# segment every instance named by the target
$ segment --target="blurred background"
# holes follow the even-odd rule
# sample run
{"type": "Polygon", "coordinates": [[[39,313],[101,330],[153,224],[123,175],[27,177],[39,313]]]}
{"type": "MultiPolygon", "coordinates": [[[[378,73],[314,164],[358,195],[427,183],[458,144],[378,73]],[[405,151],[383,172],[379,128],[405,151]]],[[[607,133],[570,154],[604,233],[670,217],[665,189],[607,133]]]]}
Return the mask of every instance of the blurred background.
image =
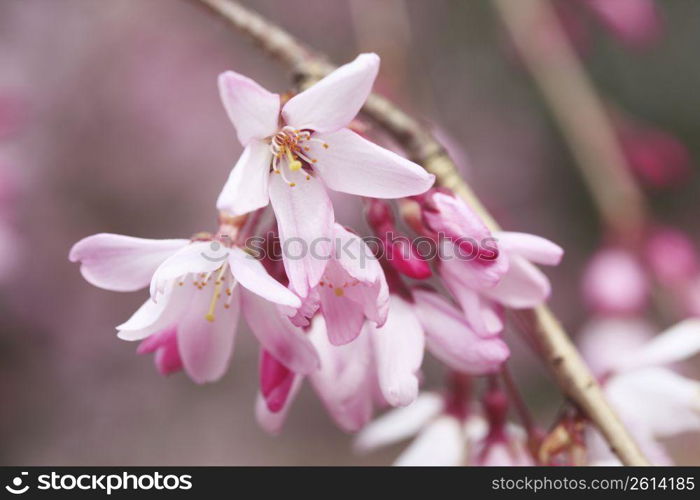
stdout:
{"type": "MultiPolygon", "coordinates": [[[[243,325],[238,336],[231,370],[219,383],[199,387],[181,373],[164,379],[155,372],[151,358],[135,356],[136,345],[118,340],[114,329],[141,304],[147,293],[116,294],[87,285],[66,255],[74,241],[100,231],[152,238],[183,237],[216,227],[215,199],[241,149],[217,97],[216,75],[229,68],[250,76],[276,92],[287,90],[290,74],[194,1],[0,0],[0,438],[3,465],[136,465],[389,464],[400,446],[360,458],[351,452],[351,437],[336,429],[307,387],[293,408],[282,436],[270,437],[256,427],[253,411],[257,382],[258,345],[243,325]]],[[[553,282],[552,307],[573,334],[587,317],[578,285],[587,259],[603,241],[596,213],[567,148],[487,1],[351,0],[263,0],[245,3],[342,64],[361,51],[375,51],[383,58],[377,89],[406,108],[438,132],[459,160],[464,174],[505,228],[535,233],[556,241],[567,250],[560,267],[546,270],[553,282]]],[[[700,152],[700,64],[696,53],[700,42],[700,1],[658,2],[661,31],[642,43],[624,43],[574,0],[563,0],[558,8],[597,87],[625,120],[671,135],[679,174],[668,182],[653,182],[647,191],[657,219],[683,229],[700,243],[697,220],[700,186],[694,161],[700,152]]],[[[517,379],[545,425],[561,404],[561,397],[525,347],[513,339],[517,379]]],[[[340,222],[360,226],[359,205],[341,198],[337,212],[340,222]]],[[[440,387],[442,371],[431,359],[426,365],[425,387],[440,387]]],[[[693,461],[687,440],[680,461],[693,461]]]]}

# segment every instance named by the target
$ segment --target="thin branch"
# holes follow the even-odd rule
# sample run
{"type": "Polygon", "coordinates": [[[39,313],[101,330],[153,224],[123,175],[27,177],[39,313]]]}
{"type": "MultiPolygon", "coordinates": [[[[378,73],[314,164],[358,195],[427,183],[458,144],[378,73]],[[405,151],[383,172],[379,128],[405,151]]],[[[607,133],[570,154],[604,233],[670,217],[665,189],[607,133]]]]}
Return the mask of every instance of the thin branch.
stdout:
{"type": "Polygon", "coordinates": [[[562,28],[557,16],[548,0],[494,0],[495,5],[523,61],[564,136],[583,178],[587,185],[602,219],[607,228],[624,242],[633,243],[640,237],[644,225],[646,208],[644,198],[630,172],[604,104],[594,87],[562,28]]]}
{"type": "MultiPolygon", "coordinates": [[[[582,408],[599,429],[622,462],[628,465],[644,465],[648,463],[615,413],[607,403],[599,386],[561,326],[547,307],[542,306],[536,309],[517,313],[532,326],[532,332],[542,347],[546,361],[561,389],[577,404],[582,408]]],[[[456,167],[443,148],[422,125],[384,98],[373,94],[368,100],[363,111],[393,136],[404,147],[411,158],[436,176],[438,184],[451,189],[465,200],[484,220],[492,230],[499,230],[499,226],[470,188],[459,175],[456,167]]],[[[296,72],[302,88],[334,69],[324,58],[299,42],[289,34],[257,14],[229,0],[198,0],[251,38],[266,52],[279,60],[296,72]]]]}

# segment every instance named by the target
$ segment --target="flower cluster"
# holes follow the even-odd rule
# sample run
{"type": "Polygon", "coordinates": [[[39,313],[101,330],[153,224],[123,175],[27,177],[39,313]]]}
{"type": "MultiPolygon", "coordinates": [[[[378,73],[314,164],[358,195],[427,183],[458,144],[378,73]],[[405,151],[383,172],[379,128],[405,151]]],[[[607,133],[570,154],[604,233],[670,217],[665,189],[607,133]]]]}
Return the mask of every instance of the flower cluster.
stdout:
{"type": "MultiPolygon", "coordinates": [[[[221,99],[244,149],[218,199],[219,226],[214,233],[199,233],[188,239],[152,240],[112,234],[96,234],[77,242],[70,251],[70,261],[80,262],[83,277],[93,285],[122,293],[148,288],[150,297],[127,321],[117,327],[119,339],[140,342],[137,353],[152,353],[159,373],[168,374],[183,369],[197,384],[219,380],[230,364],[239,317],[243,316],[260,345],[259,395],[256,413],[261,427],[278,433],[301,385],[307,380],[340,428],[357,432],[369,422],[376,408],[413,406],[405,411],[425,413],[420,425],[435,418],[430,433],[460,430],[469,421],[488,421],[479,454],[480,463],[504,461],[514,433],[506,427],[502,394],[485,397],[482,411],[457,416],[449,404],[440,410],[429,393],[419,397],[420,371],[426,350],[461,377],[497,373],[511,352],[502,338],[505,310],[531,308],[544,302],[550,294],[549,280],[534,264],[557,265],[563,249],[544,238],[524,233],[492,232],[466,202],[444,189],[433,188],[434,177],[412,161],[379,146],[352,130],[351,123],[367,98],[380,66],[375,54],[363,54],[304,91],[285,101],[246,77],[228,70],[219,77],[221,99]],[[382,248],[373,248],[355,232],[337,222],[328,190],[364,197],[366,219],[382,248]],[[277,240],[282,249],[282,263],[258,254],[249,243],[251,236],[277,240]],[[415,237],[440,250],[437,257],[423,254],[415,237]],[[270,204],[276,223],[265,228],[263,213],[270,204]]],[[[452,461],[461,462],[462,453],[455,453],[452,461]]],[[[517,464],[529,461],[518,454],[517,464]]]]}

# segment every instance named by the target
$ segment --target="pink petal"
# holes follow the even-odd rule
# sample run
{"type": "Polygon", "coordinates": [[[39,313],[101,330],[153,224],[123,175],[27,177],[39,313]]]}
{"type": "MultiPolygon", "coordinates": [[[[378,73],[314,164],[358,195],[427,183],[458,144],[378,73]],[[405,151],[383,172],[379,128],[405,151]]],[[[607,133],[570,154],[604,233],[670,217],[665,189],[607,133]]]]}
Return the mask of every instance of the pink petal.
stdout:
{"type": "Polygon", "coordinates": [[[124,323],[117,327],[117,336],[121,339],[129,341],[141,340],[152,335],[175,325],[188,305],[194,291],[192,287],[181,287],[171,284],[165,289],[164,296],[156,303],[150,298],[124,323]]]}
{"type": "Polygon", "coordinates": [[[272,303],[265,300],[254,294],[242,291],[242,302],[243,314],[249,326],[262,346],[268,351],[279,361],[295,372],[302,374],[310,373],[319,366],[319,358],[313,346],[302,329],[294,326],[284,314],[272,303]]]}
{"type": "Polygon", "coordinates": [[[423,213],[426,221],[432,230],[438,233],[443,233],[453,239],[466,238],[472,239],[480,247],[485,240],[492,240],[493,236],[487,226],[478,215],[465,201],[450,194],[434,191],[430,197],[430,202],[435,210],[425,210],[423,213]]]}
{"type": "Polygon", "coordinates": [[[272,412],[268,407],[266,400],[262,394],[258,394],[256,401],[255,409],[256,419],[261,428],[272,435],[276,435],[280,433],[292,404],[296,397],[302,385],[303,380],[303,376],[295,376],[293,383],[281,409],[276,412],[272,412]]]}
{"type": "Polygon", "coordinates": [[[70,262],[81,262],[81,274],[90,283],[98,287],[114,291],[134,291],[147,286],[153,274],[160,264],[173,254],[188,244],[189,240],[179,239],[146,239],[106,233],[102,233],[87,237],[77,242],[70,250],[69,256],[70,262]]]}
{"type": "Polygon", "coordinates": [[[310,321],[314,316],[320,307],[320,296],[318,288],[311,289],[307,297],[302,300],[302,306],[296,309],[281,306],[281,309],[287,317],[288,316],[293,325],[300,327],[306,327],[310,325],[310,321]]]}
{"type": "Polygon", "coordinates": [[[440,413],[444,405],[442,396],[434,393],[421,393],[413,403],[405,407],[392,410],[373,420],[358,434],[353,447],[360,452],[367,452],[381,447],[388,446],[408,438],[418,433],[426,424],[440,413]]]}
{"type": "Polygon", "coordinates": [[[388,320],[380,329],[368,324],[366,333],[372,340],[377,368],[380,389],[387,402],[393,406],[406,406],[413,402],[418,394],[419,381],[417,375],[422,363],[425,344],[423,329],[410,304],[394,294],[390,301],[388,320]]]}
{"type": "Polygon", "coordinates": [[[362,305],[350,299],[344,295],[337,295],[335,287],[322,286],[319,291],[321,302],[321,310],[326,323],[330,343],[336,346],[341,346],[353,341],[360,333],[365,321],[365,316],[362,305]]]}
{"type": "Polygon", "coordinates": [[[313,176],[306,180],[304,171],[287,174],[291,181],[297,183],[294,187],[287,185],[280,175],[273,175],[270,182],[270,197],[277,220],[280,240],[282,245],[284,265],[292,289],[303,298],[307,296],[310,289],[317,285],[320,280],[332,250],[332,239],[334,218],[333,208],[323,183],[313,176]]]}
{"type": "Polygon", "coordinates": [[[394,465],[399,466],[455,466],[464,465],[466,450],[465,438],[458,420],[449,416],[441,416],[425,428],[404,452],[399,456],[394,465]]]}
{"type": "Polygon", "coordinates": [[[343,65],[321,80],[306,90],[295,96],[284,105],[282,114],[286,122],[297,129],[309,129],[319,132],[332,132],[348,125],[357,114],[367,98],[370,92],[378,71],[380,60],[376,54],[361,54],[353,62],[343,65]]]}
{"type": "Polygon", "coordinates": [[[330,189],[355,195],[379,198],[399,198],[423,193],[433,185],[435,178],[420,166],[401,156],[377,145],[345,128],[333,133],[319,134],[318,138],[328,143],[328,148],[314,144],[311,149],[310,156],[318,161],[313,165],[315,170],[319,172],[325,183],[330,189]]]}
{"type": "Polygon", "coordinates": [[[348,432],[354,432],[360,429],[370,420],[373,407],[373,387],[370,367],[371,356],[368,336],[361,336],[351,343],[341,346],[334,346],[329,342],[323,318],[318,315],[314,320],[309,336],[321,358],[321,368],[309,376],[312,385],[331,416],[339,427],[348,432]]]}
{"type": "Polygon", "coordinates": [[[510,257],[510,263],[508,271],[496,286],[482,291],[484,295],[505,306],[516,309],[522,309],[535,307],[545,302],[550,295],[551,287],[548,278],[536,267],[522,257],[514,255],[510,257]]]}
{"type": "Polygon", "coordinates": [[[269,201],[269,192],[268,188],[272,155],[268,144],[254,139],[245,149],[233,169],[217,200],[217,209],[228,212],[232,215],[238,215],[245,214],[266,206],[269,201]]]}
{"type": "Polygon", "coordinates": [[[655,337],[635,351],[628,352],[618,365],[620,369],[629,369],[647,366],[670,364],[690,358],[700,351],[700,319],[694,318],[682,321],[655,337]]]}
{"type": "Polygon", "coordinates": [[[301,307],[301,300],[291,291],[269,275],[259,260],[246,252],[239,247],[232,247],[230,250],[228,260],[232,274],[241,285],[252,292],[267,300],[275,303],[295,308],[301,307]]]}
{"type": "Polygon", "coordinates": [[[137,354],[142,354],[155,353],[154,360],[157,369],[160,374],[164,376],[181,370],[183,366],[179,354],[176,337],[176,329],[172,327],[171,328],[151,336],[141,342],[137,349],[137,354]]]}
{"type": "Polygon", "coordinates": [[[269,410],[274,413],[280,412],[284,407],[290,393],[295,376],[294,372],[290,371],[287,367],[276,359],[268,352],[263,349],[261,353],[260,368],[260,386],[262,394],[269,410]]]}
{"type": "Polygon", "coordinates": [[[559,264],[564,252],[562,248],[554,243],[544,238],[532,234],[515,232],[499,232],[494,234],[498,242],[499,246],[511,253],[518,255],[530,261],[538,264],[554,266],[559,264]]]}
{"type": "Polygon", "coordinates": [[[504,327],[500,312],[495,304],[475,291],[465,279],[469,274],[464,272],[464,265],[455,261],[444,261],[440,266],[440,273],[445,285],[459,304],[469,325],[479,335],[485,337],[491,337],[500,333],[504,327]]]}
{"type": "Polygon", "coordinates": [[[280,100],[279,95],[269,92],[251,79],[232,71],[228,71],[219,75],[218,81],[220,97],[230,119],[236,129],[240,143],[245,146],[253,139],[262,139],[275,133],[278,127],[278,122],[280,107],[280,100]]]}
{"type": "Polygon", "coordinates": [[[338,224],[335,224],[335,260],[328,264],[326,275],[335,286],[341,286],[348,282],[348,286],[342,288],[344,296],[362,306],[365,316],[379,326],[383,325],[387,318],[389,299],[389,291],[383,269],[366,243],[358,236],[348,231],[338,224]],[[343,276],[344,272],[348,276],[343,276]]]}
{"type": "Polygon", "coordinates": [[[478,336],[469,328],[460,312],[436,293],[420,290],[414,290],[415,311],[424,329],[429,350],[439,359],[453,369],[470,374],[483,374],[497,371],[510,354],[508,347],[500,338],[483,338],[478,336]]]}
{"type": "Polygon", "coordinates": [[[189,274],[209,273],[221,267],[226,261],[228,257],[228,249],[216,241],[197,241],[187,245],[159,265],[152,277],[150,287],[151,298],[156,301],[160,293],[165,289],[166,285],[189,274]]]}
{"type": "Polygon", "coordinates": [[[214,320],[210,321],[206,318],[214,292],[210,289],[195,290],[191,301],[178,325],[178,343],[185,370],[192,379],[198,383],[211,382],[219,379],[226,372],[233,350],[234,341],[240,309],[240,287],[234,287],[229,309],[224,307],[225,299],[219,298],[214,309],[214,320]]]}
{"type": "Polygon", "coordinates": [[[443,239],[439,244],[440,251],[439,272],[443,279],[450,282],[455,290],[465,288],[477,291],[491,288],[498,284],[508,271],[510,263],[506,254],[502,251],[495,260],[487,263],[470,257],[471,254],[464,254],[451,240],[443,239]]]}

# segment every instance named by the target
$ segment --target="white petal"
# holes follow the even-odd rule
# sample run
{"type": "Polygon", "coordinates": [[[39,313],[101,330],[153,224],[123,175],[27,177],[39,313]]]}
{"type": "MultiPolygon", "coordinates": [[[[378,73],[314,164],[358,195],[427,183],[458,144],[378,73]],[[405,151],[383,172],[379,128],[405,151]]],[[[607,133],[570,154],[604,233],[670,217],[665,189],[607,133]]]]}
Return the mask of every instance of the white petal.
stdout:
{"type": "Polygon", "coordinates": [[[279,95],[269,92],[252,79],[231,71],[227,71],[219,76],[218,82],[221,99],[231,121],[236,129],[239,141],[246,146],[251,139],[262,139],[273,134],[277,130],[280,106],[280,100],[279,95]]]}
{"type": "Polygon", "coordinates": [[[290,173],[291,180],[297,184],[292,188],[278,175],[273,175],[270,182],[270,197],[277,221],[280,240],[282,246],[284,266],[290,281],[291,288],[302,297],[307,297],[309,289],[318,284],[331,254],[334,217],[333,208],[325,187],[321,181],[312,176],[307,181],[303,170],[295,173],[290,173]]]}
{"type": "Polygon", "coordinates": [[[278,309],[276,305],[244,290],[242,296],[242,304],[244,317],[255,335],[264,348],[277,360],[291,370],[297,373],[308,374],[319,367],[319,358],[313,346],[302,329],[294,326],[284,314],[278,309]]]}
{"type": "Polygon", "coordinates": [[[219,379],[225,373],[232,355],[240,308],[240,287],[234,287],[233,296],[228,308],[224,307],[226,300],[222,297],[217,300],[214,310],[214,319],[210,321],[207,317],[214,290],[209,289],[195,290],[191,301],[182,316],[177,327],[177,338],[179,351],[186,372],[197,383],[213,382],[219,379]]]}
{"type": "Polygon", "coordinates": [[[522,257],[515,255],[511,255],[509,261],[509,269],[498,284],[494,288],[483,289],[482,294],[507,307],[518,309],[532,308],[540,305],[546,301],[551,291],[551,286],[547,277],[538,268],[522,257]]]}
{"type": "Polygon", "coordinates": [[[654,328],[647,320],[636,318],[607,317],[595,318],[587,323],[581,331],[577,339],[580,351],[585,360],[596,376],[602,376],[613,370],[619,370],[622,364],[626,363],[628,358],[633,358],[638,349],[654,336],[654,328]]]}
{"type": "Polygon", "coordinates": [[[370,92],[379,68],[379,57],[375,54],[361,54],[353,61],[338,68],[330,74],[306,90],[295,96],[286,103],[282,111],[282,115],[288,124],[298,129],[310,129],[320,132],[329,132],[347,126],[360,110],[370,92]]]}
{"type": "Polygon", "coordinates": [[[425,344],[423,329],[411,306],[398,296],[392,296],[390,301],[388,318],[383,327],[379,328],[368,325],[366,334],[370,335],[373,343],[380,388],[385,399],[391,406],[405,406],[411,404],[418,395],[418,372],[422,363],[425,344]]]}
{"type": "Polygon", "coordinates": [[[231,172],[217,200],[217,209],[228,212],[232,215],[238,215],[245,214],[266,206],[269,201],[269,192],[268,188],[272,155],[268,145],[259,140],[253,140],[244,150],[241,156],[231,172]]]}
{"type": "Polygon", "coordinates": [[[619,365],[621,369],[630,369],[645,366],[669,364],[687,359],[700,352],[700,319],[692,318],[681,322],[655,337],[639,349],[622,359],[619,365]]]}
{"type": "Polygon", "coordinates": [[[194,290],[192,286],[186,287],[180,287],[173,283],[165,289],[164,296],[156,303],[150,298],[124,323],[117,327],[119,338],[130,341],[141,340],[151,335],[164,330],[176,324],[188,305],[194,290]]]}
{"type": "Polygon", "coordinates": [[[171,256],[160,265],[152,276],[150,290],[152,299],[156,300],[167,284],[188,274],[208,273],[217,269],[225,263],[228,257],[228,249],[216,241],[198,241],[189,244],[171,256]]]}
{"type": "Polygon", "coordinates": [[[549,240],[532,234],[516,232],[499,232],[494,234],[498,241],[499,246],[532,262],[544,265],[558,265],[562,257],[564,252],[562,248],[549,240]]]}
{"type": "Polygon", "coordinates": [[[170,256],[188,244],[189,240],[181,239],[146,239],[107,233],[102,233],[87,237],[77,242],[70,250],[69,256],[70,262],[81,262],[81,274],[90,283],[98,287],[114,291],[134,291],[147,286],[158,266],[170,256]]]}
{"type": "Polygon", "coordinates": [[[669,436],[684,432],[700,430],[700,383],[677,374],[668,369],[652,367],[635,370],[611,377],[605,385],[605,392],[608,398],[625,420],[633,421],[646,428],[657,437],[669,436]]]}
{"type": "Polygon", "coordinates": [[[278,304],[296,308],[301,307],[301,300],[291,291],[269,275],[259,260],[258,260],[237,246],[230,249],[228,260],[232,274],[241,285],[252,292],[267,300],[278,304]]]}
{"type": "Polygon", "coordinates": [[[313,165],[330,189],[355,195],[379,198],[399,198],[423,193],[433,186],[435,178],[420,166],[401,156],[377,145],[344,128],[333,133],[318,134],[318,138],[328,143],[328,148],[315,144],[311,148],[310,156],[318,161],[313,165]]]}
{"type": "Polygon", "coordinates": [[[329,342],[322,316],[317,316],[313,321],[309,337],[318,352],[321,362],[321,368],[309,376],[313,387],[331,416],[339,427],[348,432],[358,431],[370,420],[373,408],[373,393],[369,337],[361,336],[351,343],[340,346],[334,346],[329,342]]]}
{"type": "Polygon", "coordinates": [[[442,416],[426,427],[403,453],[399,456],[394,465],[399,466],[458,466],[464,464],[465,456],[465,448],[464,437],[459,423],[454,417],[442,416]]]}
{"type": "Polygon", "coordinates": [[[404,440],[417,433],[431,420],[439,414],[443,407],[443,399],[441,395],[434,393],[423,393],[411,404],[405,407],[392,410],[377,418],[370,423],[358,434],[354,444],[355,449],[361,452],[366,452],[404,440]]]}

